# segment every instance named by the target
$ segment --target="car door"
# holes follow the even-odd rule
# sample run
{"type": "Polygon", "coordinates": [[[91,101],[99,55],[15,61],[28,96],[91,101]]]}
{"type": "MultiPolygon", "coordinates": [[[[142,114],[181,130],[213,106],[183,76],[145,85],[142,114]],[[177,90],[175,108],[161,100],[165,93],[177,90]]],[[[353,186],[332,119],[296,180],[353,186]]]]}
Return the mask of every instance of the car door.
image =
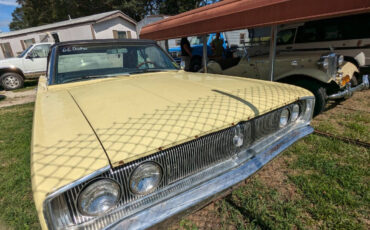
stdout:
{"type": "Polygon", "coordinates": [[[47,62],[47,58],[48,54],[51,44],[39,44],[37,45],[36,45],[28,52],[23,61],[24,68],[24,72],[27,73],[45,72],[46,70],[47,62]]]}

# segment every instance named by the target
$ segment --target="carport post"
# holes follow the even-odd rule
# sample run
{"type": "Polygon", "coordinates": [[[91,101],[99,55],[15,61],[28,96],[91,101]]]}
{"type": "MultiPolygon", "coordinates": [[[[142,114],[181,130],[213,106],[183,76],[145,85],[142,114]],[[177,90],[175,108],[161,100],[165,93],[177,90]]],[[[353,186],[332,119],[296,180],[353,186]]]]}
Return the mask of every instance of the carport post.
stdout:
{"type": "Polygon", "coordinates": [[[203,58],[202,58],[203,60],[202,61],[204,69],[204,73],[205,73],[209,72],[207,70],[207,35],[204,35],[202,36],[203,40],[203,58]]]}
{"type": "Polygon", "coordinates": [[[169,52],[169,46],[168,39],[166,39],[165,42],[165,48],[166,52],[169,52]]]}
{"type": "Polygon", "coordinates": [[[271,25],[271,30],[270,47],[269,51],[270,69],[270,80],[273,81],[274,77],[274,68],[276,53],[277,34],[277,25],[273,25],[272,27],[271,25]]]}

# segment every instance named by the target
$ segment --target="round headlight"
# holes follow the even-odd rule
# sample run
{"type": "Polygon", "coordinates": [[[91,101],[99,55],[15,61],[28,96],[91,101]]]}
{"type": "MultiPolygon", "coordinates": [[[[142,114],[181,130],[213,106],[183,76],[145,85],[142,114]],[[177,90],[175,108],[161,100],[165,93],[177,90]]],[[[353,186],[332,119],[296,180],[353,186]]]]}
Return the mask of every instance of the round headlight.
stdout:
{"type": "Polygon", "coordinates": [[[157,188],[161,181],[162,177],[162,170],[160,166],[156,163],[152,162],[147,162],[140,165],[135,169],[130,178],[130,188],[132,192],[136,194],[143,195],[147,194],[153,191],[157,188]]]}
{"type": "Polygon", "coordinates": [[[320,63],[324,69],[328,69],[329,65],[329,61],[327,57],[326,57],[322,58],[322,59],[320,63]]]}
{"type": "Polygon", "coordinates": [[[300,106],[298,104],[294,104],[292,107],[291,120],[291,121],[295,121],[298,117],[300,113],[300,106]]]}
{"type": "Polygon", "coordinates": [[[341,54],[338,58],[338,64],[339,66],[343,64],[344,62],[344,56],[342,55],[341,54]]]}
{"type": "Polygon", "coordinates": [[[118,202],[120,198],[121,191],[120,190],[120,186],[114,181],[110,179],[102,179],[92,183],[85,187],[79,195],[78,200],[78,208],[80,212],[84,215],[96,216],[102,214],[106,212],[115,206],[118,202]]]}
{"type": "Polygon", "coordinates": [[[279,124],[280,128],[281,128],[287,125],[289,120],[289,111],[286,107],[285,109],[283,109],[280,115],[280,119],[279,124]]]}

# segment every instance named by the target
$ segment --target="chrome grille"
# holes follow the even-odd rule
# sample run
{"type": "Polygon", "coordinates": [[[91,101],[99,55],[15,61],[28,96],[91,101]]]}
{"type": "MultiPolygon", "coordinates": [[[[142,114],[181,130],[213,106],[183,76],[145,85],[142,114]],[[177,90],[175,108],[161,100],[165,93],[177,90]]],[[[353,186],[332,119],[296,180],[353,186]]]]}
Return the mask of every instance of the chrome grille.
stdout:
{"type": "Polygon", "coordinates": [[[328,75],[333,76],[331,77],[336,77],[338,67],[337,62],[338,64],[338,56],[336,54],[332,53],[327,56],[328,60],[328,69],[327,71],[328,75]]]}
{"type": "MultiPolygon", "coordinates": [[[[129,177],[132,171],[140,164],[147,161],[153,161],[159,163],[163,168],[163,178],[158,190],[170,184],[183,178],[196,173],[212,165],[220,162],[231,157],[236,153],[240,151],[240,148],[234,147],[232,140],[235,134],[235,127],[231,127],[196,139],[174,147],[140,159],[110,171],[108,171],[90,181],[100,178],[110,178],[116,180],[122,187],[122,196],[118,206],[120,206],[138,199],[143,196],[134,194],[129,189],[129,177]]],[[[78,211],[75,205],[70,204],[77,204],[78,194],[89,181],[79,185],[68,191],[64,194],[68,204],[75,224],[80,224],[92,219],[92,217],[83,216],[78,211]]],[[[240,123],[244,137],[244,141],[247,145],[242,146],[245,148],[252,142],[251,135],[251,126],[249,122],[240,123]]]]}
{"type": "Polygon", "coordinates": [[[171,187],[171,184],[189,176],[197,173],[209,167],[232,157],[243,149],[247,149],[255,141],[267,136],[278,130],[278,123],[281,109],[255,118],[247,122],[243,122],[238,125],[244,136],[242,147],[235,147],[232,140],[236,133],[236,126],[231,127],[196,139],[174,147],[164,150],[152,155],[145,157],[108,171],[88,181],[82,183],[62,194],[67,202],[70,213],[74,224],[86,229],[99,229],[112,223],[124,213],[128,214],[138,207],[143,203],[148,204],[148,200],[159,200],[160,193],[174,193],[179,188],[171,187]],[[117,206],[124,209],[118,214],[113,211],[97,221],[94,221],[95,217],[84,216],[79,213],[76,207],[78,195],[85,185],[99,178],[110,178],[116,180],[121,186],[122,192],[122,196],[117,206]],[[129,189],[129,177],[131,173],[137,166],[146,161],[153,161],[159,163],[163,168],[163,178],[157,190],[159,193],[152,197],[133,194],[129,189]],[[161,192],[164,187],[171,192],[165,191],[161,192]],[[129,207],[128,203],[134,203],[129,207]]]}

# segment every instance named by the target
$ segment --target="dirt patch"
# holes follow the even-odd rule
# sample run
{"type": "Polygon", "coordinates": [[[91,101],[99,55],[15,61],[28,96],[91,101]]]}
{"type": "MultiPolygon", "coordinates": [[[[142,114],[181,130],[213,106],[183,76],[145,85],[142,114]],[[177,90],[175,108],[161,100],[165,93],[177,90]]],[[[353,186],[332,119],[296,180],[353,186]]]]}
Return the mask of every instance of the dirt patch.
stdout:
{"type": "MultiPolygon", "coordinates": [[[[180,229],[188,229],[185,227],[191,227],[194,225],[199,229],[221,229],[222,225],[221,220],[218,213],[218,208],[216,204],[217,202],[216,203],[212,203],[206,206],[200,210],[187,216],[185,221],[181,222],[183,226],[180,226],[180,229]]],[[[179,229],[179,225],[173,225],[171,229],[179,229]]]]}
{"type": "Polygon", "coordinates": [[[13,229],[9,227],[1,222],[0,223],[0,230],[10,230],[13,229]]]}
{"type": "Polygon", "coordinates": [[[27,103],[34,102],[36,97],[36,92],[35,88],[30,90],[20,92],[4,91],[0,91],[0,108],[16,105],[23,104],[27,103]]]}
{"type": "Polygon", "coordinates": [[[292,161],[292,158],[288,158],[284,155],[280,155],[272,161],[268,165],[258,172],[257,176],[260,181],[269,188],[276,189],[282,197],[287,200],[293,200],[299,198],[299,195],[296,188],[293,184],[288,182],[288,175],[291,174],[290,170],[288,167],[287,161],[292,161]]]}

